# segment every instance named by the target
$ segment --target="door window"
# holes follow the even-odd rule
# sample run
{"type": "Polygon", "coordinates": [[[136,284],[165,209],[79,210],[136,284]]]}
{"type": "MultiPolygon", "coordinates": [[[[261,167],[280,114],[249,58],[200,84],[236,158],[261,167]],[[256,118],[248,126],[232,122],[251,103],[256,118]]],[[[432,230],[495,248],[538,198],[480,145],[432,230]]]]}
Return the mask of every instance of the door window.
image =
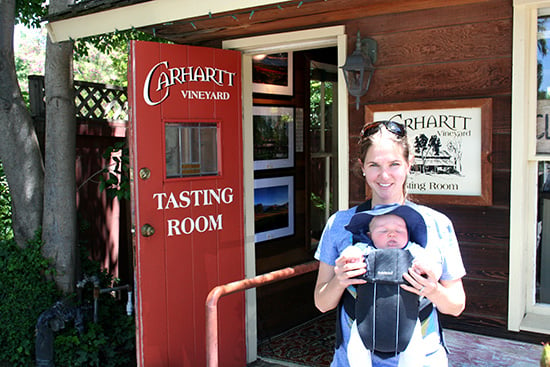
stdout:
{"type": "Polygon", "coordinates": [[[167,178],[178,178],[196,176],[209,176],[218,175],[218,145],[217,141],[218,131],[216,123],[171,123],[165,125],[165,140],[166,172],[167,178]]]}

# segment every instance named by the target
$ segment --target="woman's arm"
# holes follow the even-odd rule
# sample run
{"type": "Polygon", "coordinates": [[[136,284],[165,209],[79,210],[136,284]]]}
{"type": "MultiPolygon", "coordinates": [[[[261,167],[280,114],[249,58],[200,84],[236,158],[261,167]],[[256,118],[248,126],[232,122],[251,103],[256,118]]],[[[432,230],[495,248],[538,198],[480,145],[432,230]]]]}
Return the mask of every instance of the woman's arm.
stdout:
{"type": "Polygon", "coordinates": [[[404,285],[400,286],[406,290],[428,298],[437,308],[441,313],[457,316],[461,314],[465,307],[466,298],[461,278],[453,280],[438,280],[432,271],[425,266],[419,263],[414,263],[408,273],[404,274],[404,277],[412,286],[404,285]]]}
{"type": "Polygon", "coordinates": [[[366,264],[362,261],[356,262],[352,259],[345,256],[340,256],[336,261],[335,267],[321,261],[319,267],[317,280],[314,293],[315,306],[322,312],[326,312],[335,308],[338,304],[343,293],[347,286],[354,284],[362,284],[366,282],[361,279],[352,279],[366,273],[366,264]]]}
{"type": "Polygon", "coordinates": [[[427,298],[431,300],[440,312],[458,317],[464,310],[466,297],[464,291],[462,279],[445,281],[441,279],[435,286],[436,289],[429,294],[426,289],[424,291],[427,298]]]}

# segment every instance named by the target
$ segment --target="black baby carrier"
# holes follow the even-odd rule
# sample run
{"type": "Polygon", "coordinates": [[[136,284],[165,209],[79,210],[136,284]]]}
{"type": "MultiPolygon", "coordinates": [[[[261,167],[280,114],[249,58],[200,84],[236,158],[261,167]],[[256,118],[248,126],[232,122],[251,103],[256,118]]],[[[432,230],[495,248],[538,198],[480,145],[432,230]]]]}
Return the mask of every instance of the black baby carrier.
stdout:
{"type": "MultiPolygon", "coordinates": [[[[367,270],[363,277],[368,283],[356,285],[356,297],[351,296],[351,292],[345,291],[340,305],[351,318],[356,320],[359,334],[365,347],[381,357],[388,357],[393,356],[405,350],[410,341],[419,318],[424,319],[428,317],[432,310],[432,304],[428,302],[421,307],[418,295],[404,290],[399,286],[406,283],[402,275],[408,271],[414,258],[410,251],[406,249],[375,249],[368,235],[370,222],[375,215],[392,214],[402,217],[406,222],[409,235],[409,240],[425,248],[427,240],[427,231],[425,223],[421,215],[411,207],[396,204],[394,205],[378,206],[371,210],[364,211],[360,206],[348,224],[345,228],[352,233],[354,245],[363,247],[367,270]],[[422,315],[418,313],[422,307],[422,315]]],[[[337,328],[337,344],[341,333],[337,328]]],[[[371,206],[368,201],[365,205],[371,206]]]]}

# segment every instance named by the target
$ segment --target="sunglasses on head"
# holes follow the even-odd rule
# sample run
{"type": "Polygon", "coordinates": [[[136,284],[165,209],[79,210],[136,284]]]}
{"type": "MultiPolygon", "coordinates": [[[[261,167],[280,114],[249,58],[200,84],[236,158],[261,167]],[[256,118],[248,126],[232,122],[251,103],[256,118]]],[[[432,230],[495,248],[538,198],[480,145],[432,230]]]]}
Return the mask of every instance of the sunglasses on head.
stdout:
{"type": "Polygon", "coordinates": [[[400,123],[394,121],[388,120],[384,120],[382,121],[376,121],[367,125],[362,129],[361,133],[361,137],[364,138],[368,137],[374,134],[379,131],[382,125],[390,132],[400,137],[404,137],[407,133],[404,125],[400,123]]]}

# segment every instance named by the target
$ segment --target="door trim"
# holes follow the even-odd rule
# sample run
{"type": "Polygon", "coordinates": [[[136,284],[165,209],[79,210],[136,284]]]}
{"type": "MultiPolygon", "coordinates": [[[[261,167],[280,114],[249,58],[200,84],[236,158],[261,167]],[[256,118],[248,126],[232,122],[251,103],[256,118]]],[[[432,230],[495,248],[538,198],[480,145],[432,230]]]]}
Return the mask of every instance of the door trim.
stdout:
{"type": "MultiPolygon", "coordinates": [[[[254,207],[253,187],[254,187],[252,112],[253,101],[252,96],[252,56],[257,54],[304,50],[329,47],[337,47],[337,59],[338,65],[344,65],[347,52],[347,38],[344,25],[336,26],[275,34],[223,41],[222,48],[238,50],[243,53],[242,66],[243,140],[244,200],[245,252],[245,274],[248,279],[255,276],[254,207]]],[[[348,95],[344,78],[342,73],[338,73],[338,174],[338,209],[346,209],[349,205],[349,196],[348,189],[349,185],[348,102],[348,95]]],[[[256,293],[255,289],[246,290],[246,321],[247,359],[248,363],[255,361],[257,357],[257,334],[256,293]]]]}

